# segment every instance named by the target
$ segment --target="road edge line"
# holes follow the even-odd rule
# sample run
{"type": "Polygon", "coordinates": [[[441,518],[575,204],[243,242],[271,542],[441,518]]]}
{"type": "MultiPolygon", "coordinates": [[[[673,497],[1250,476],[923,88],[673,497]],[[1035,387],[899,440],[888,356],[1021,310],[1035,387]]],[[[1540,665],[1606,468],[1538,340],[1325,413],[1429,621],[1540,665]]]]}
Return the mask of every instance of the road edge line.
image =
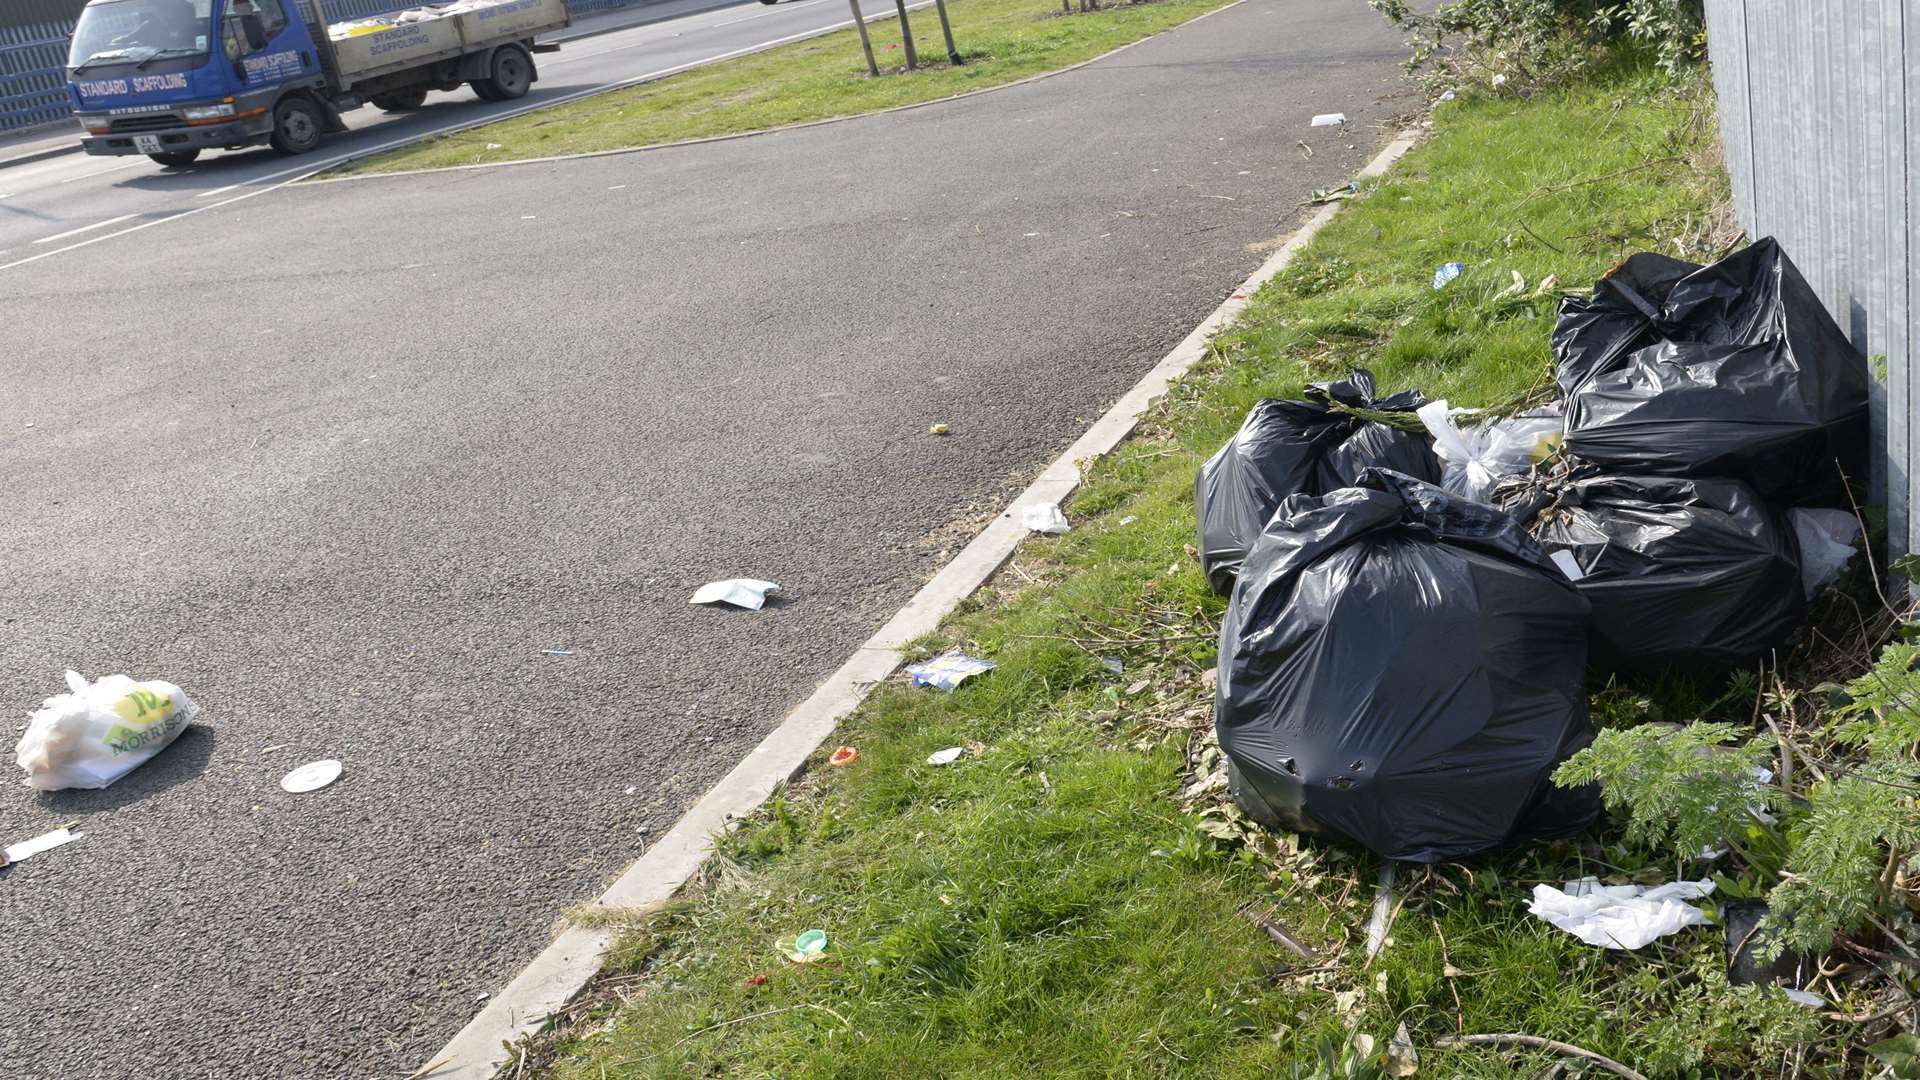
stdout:
{"type": "MultiPolygon", "coordinates": [[[[1031,75],[1008,83],[966,91],[936,99],[767,128],[637,146],[513,160],[309,179],[302,182],[306,186],[513,167],[617,156],[716,143],[807,129],[934,106],[1019,87],[1079,70],[1144,43],[1240,5],[1248,0],[1231,0],[1218,7],[1070,66],[1031,75]]],[[[477,126],[432,133],[410,143],[385,149],[400,149],[442,134],[460,134],[488,124],[504,121],[681,74],[696,67],[661,72],[642,81],[608,87],[593,94],[573,97],[483,122],[477,126]]],[[[387,151],[377,148],[327,167],[333,169],[387,151]]],[[[817,32],[816,37],[853,27],[851,20],[817,32]]],[[[749,53],[707,61],[699,66],[705,67],[753,54],[749,53]]],[[[908,6],[909,11],[923,9],[934,0],[918,0],[908,6]]],[[[783,39],[754,51],[761,52],[795,41],[783,39]]],[[[868,18],[869,23],[898,16],[894,12],[868,18]]]]}
{"type": "MultiPolygon", "coordinates": [[[[1061,502],[1081,484],[1081,463],[1106,455],[1132,434],[1155,400],[1205,356],[1208,340],[1237,321],[1258,289],[1286,268],[1309,242],[1333,220],[1345,202],[1333,202],[1316,213],[1085,432],[851,656],[589,906],[628,911],[647,911],[669,901],[713,851],[713,835],[733,820],[757,810],[779,785],[794,776],[846,716],[901,665],[903,645],[929,632],[1005,563],[1027,533],[1014,511],[1029,505],[1061,502]]],[[[610,928],[573,925],[559,935],[441,1049],[426,1059],[437,1067],[414,1073],[415,1080],[493,1080],[512,1057],[510,1046],[541,1028],[597,976],[617,933],[610,928]]],[[[1364,179],[1383,175],[1421,140],[1419,129],[1404,129],[1356,175],[1364,179]]]]}

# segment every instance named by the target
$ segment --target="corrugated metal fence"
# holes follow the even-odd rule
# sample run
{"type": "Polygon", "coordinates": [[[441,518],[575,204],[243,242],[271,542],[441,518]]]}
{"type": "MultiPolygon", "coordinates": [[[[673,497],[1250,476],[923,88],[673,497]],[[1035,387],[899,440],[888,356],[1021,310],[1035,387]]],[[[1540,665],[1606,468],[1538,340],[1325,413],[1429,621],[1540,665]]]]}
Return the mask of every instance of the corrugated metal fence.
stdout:
{"type": "MultiPolygon", "coordinates": [[[[0,0],[0,132],[58,121],[70,113],[65,70],[68,37],[86,0],[0,0]]],[[[336,20],[375,15],[409,6],[409,0],[322,0],[329,17],[336,20]]],[[[567,0],[570,9],[576,16],[628,6],[646,0],[567,0]]]]}
{"type": "Polygon", "coordinates": [[[1909,54],[1905,42],[1908,26],[1920,31],[1920,0],[1706,0],[1709,48],[1727,158],[1739,219],[1752,237],[1774,235],[1858,347],[1875,360],[1874,431],[1885,436],[1887,453],[1876,457],[1875,490],[1888,493],[1890,543],[1907,551],[1920,551],[1920,520],[1907,511],[1913,500],[1916,390],[1911,363],[1920,347],[1920,327],[1912,298],[1915,225],[1920,222],[1920,179],[1908,175],[1917,133],[1909,124],[1909,111],[1920,123],[1920,55],[1909,54]]]}

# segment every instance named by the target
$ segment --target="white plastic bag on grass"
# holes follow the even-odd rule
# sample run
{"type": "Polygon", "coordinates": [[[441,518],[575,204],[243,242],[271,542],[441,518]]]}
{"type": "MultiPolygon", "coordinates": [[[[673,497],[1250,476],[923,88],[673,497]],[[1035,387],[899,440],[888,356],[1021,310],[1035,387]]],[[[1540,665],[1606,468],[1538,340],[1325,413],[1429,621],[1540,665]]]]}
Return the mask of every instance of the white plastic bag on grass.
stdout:
{"type": "Polygon", "coordinates": [[[1861,532],[1859,521],[1853,514],[1843,510],[1811,508],[1793,508],[1789,512],[1800,550],[1802,578],[1807,598],[1811,600],[1844,570],[1854,555],[1861,532]]]}
{"type": "Polygon", "coordinates": [[[123,675],[108,676],[91,683],[71,670],[65,673],[70,692],[47,699],[34,714],[16,749],[16,761],[27,773],[26,783],[39,790],[50,791],[70,788],[103,789],[156,755],[177,737],[199,712],[198,706],[176,685],[156,679],[138,683],[123,675]]]}
{"type": "Polygon", "coordinates": [[[1421,406],[1416,412],[1435,440],[1435,451],[1443,465],[1442,487],[1447,491],[1480,502],[1487,501],[1496,482],[1505,477],[1524,474],[1552,453],[1564,436],[1564,417],[1544,409],[1468,427],[1459,426],[1444,399],[1421,406]]]}

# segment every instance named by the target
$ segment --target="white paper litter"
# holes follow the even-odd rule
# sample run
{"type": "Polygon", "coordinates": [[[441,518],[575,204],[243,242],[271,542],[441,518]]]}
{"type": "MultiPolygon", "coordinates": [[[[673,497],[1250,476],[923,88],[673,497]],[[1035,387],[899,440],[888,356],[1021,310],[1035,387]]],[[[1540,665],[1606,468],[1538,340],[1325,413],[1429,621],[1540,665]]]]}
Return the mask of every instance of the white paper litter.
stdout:
{"type": "Polygon", "coordinates": [[[1859,521],[1852,513],[1836,509],[1794,508],[1788,512],[1800,547],[1802,578],[1807,598],[1811,600],[1844,570],[1854,555],[1861,532],[1859,521]]]}
{"type": "Polygon", "coordinates": [[[85,834],[72,832],[67,828],[61,828],[4,848],[6,863],[18,863],[34,855],[82,838],[85,834]]]}
{"type": "Polygon", "coordinates": [[[286,774],[279,783],[282,789],[290,793],[307,793],[326,787],[339,778],[343,770],[343,764],[335,759],[322,759],[299,767],[286,774]]]}
{"type": "Polygon", "coordinates": [[[963,748],[956,746],[934,752],[927,757],[926,763],[930,765],[944,765],[949,764],[958,759],[963,754],[963,748]]]}
{"type": "Polygon", "coordinates": [[[1570,551],[1562,549],[1550,553],[1550,559],[1569,581],[1577,581],[1584,579],[1585,572],[1579,565],[1576,559],[1570,551]]]}
{"type": "Polygon", "coordinates": [[[924,685],[950,691],[972,676],[991,670],[995,667],[994,663],[970,657],[956,649],[926,661],[909,666],[905,669],[912,678],[915,685],[924,685]]]}
{"type": "Polygon", "coordinates": [[[1706,914],[1688,901],[1704,898],[1715,890],[1711,880],[1675,882],[1653,887],[1636,885],[1602,886],[1597,878],[1589,877],[1566,883],[1564,890],[1536,884],[1529,912],[1589,944],[1617,949],[1636,949],[1689,926],[1708,924],[1706,914]]]}
{"type": "Polygon", "coordinates": [[[767,594],[778,592],[780,588],[776,583],[754,579],[729,579],[709,583],[699,588],[688,603],[697,605],[723,603],[750,610],[760,610],[764,605],[767,594]]]}
{"type": "Polygon", "coordinates": [[[1071,530],[1071,526],[1057,504],[1039,504],[1025,507],[1022,512],[1022,520],[1025,527],[1030,531],[1053,535],[1065,534],[1071,530]]]}
{"type": "Polygon", "coordinates": [[[1317,127],[1338,126],[1346,123],[1347,119],[1344,113],[1317,114],[1311,119],[1310,127],[1317,127]]]}

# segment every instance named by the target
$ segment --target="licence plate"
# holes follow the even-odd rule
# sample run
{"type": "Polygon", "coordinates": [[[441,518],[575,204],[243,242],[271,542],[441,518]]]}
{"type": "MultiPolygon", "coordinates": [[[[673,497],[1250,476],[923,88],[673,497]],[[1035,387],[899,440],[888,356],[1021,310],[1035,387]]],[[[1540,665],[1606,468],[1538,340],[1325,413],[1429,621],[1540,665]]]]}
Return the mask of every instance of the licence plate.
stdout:
{"type": "Polygon", "coordinates": [[[134,137],[134,143],[137,150],[143,153],[159,153],[164,152],[161,137],[154,135],[139,135],[134,137]]]}

